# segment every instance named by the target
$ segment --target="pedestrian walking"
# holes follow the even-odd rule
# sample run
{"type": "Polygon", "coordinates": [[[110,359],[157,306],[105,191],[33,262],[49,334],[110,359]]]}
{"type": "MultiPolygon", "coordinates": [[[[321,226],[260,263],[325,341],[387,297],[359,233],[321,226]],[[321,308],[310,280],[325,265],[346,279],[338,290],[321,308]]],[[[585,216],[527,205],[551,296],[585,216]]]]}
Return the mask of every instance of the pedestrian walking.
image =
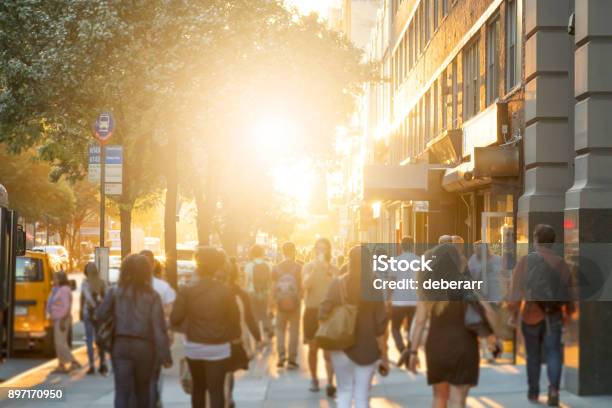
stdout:
{"type": "Polygon", "coordinates": [[[563,362],[562,332],[564,323],[574,310],[570,288],[570,276],[569,269],[563,258],[553,251],[553,247],[556,237],[554,229],[549,225],[540,224],[535,227],[533,235],[534,251],[522,258],[516,266],[513,275],[510,309],[516,313],[520,311],[521,328],[525,344],[527,363],[528,401],[538,402],[541,364],[546,363],[549,384],[548,395],[548,406],[559,406],[559,393],[563,362]]]}
{"type": "Polygon", "coordinates": [[[211,408],[224,408],[226,403],[224,389],[228,360],[231,355],[231,342],[240,337],[240,314],[234,293],[228,285],[214,278],[225,266],[225,255],[213,247],[199,247],[195,252],[196,270],[200,278],[194,285],[183,288],[177,297],[170,318],[173,327],[184,328],[185,336],[185,353],[193,382],[193,390],[191,396],[192,408],[206,407],[206,397],[208,396],[211,408]]]}
{"type": "Polygon", "coordinates": [[[248,363],[254,356],[261,343],[261,335],[259,327],[255,321],[250,307],[250,303],[248,295],[239,285],[239,268],[237,264],[236,259],[231,257],[226,265],[227,269],[223,275],[220,275],[221,280],[227,284],[234,294],[240,313],[240,337],[233,340],[231,346],[232,352],[229,361],[225,388],[227,391],[226,400],[227,406],[231,408],[235,407],[235,403],[233,399],[234,379],[234,372],[243,369],[248,369],[248,363]],[[255,347],[252,346],[253,342],[251,338],[255,340],[255,347]]]}
{"type": "MultiPolygon", "coordinates": [[[[482,288],[479,293],[496,311],[500,310],[500,302],[504,296],[502,287],[501,266],[501,257],[493,253],[488,244],[478,240],[473,245],[473,252],[468,261],[468,269],[473,281],[482,281],[482,288]]],[[[496,358],[490,353],[486,339],[481,339],[480,344],[483,358],[492,364],[496,358]]]]}
{"type": "Polygon", "coordinates": [[[337,408],[350,408],[353,403],[356,408],[369,408],[369,395],[372,379],[378,365],[379,370],[383,376],[389,372],[385,334],[388,320],[382,293],[379,300],[371,299],[364,300],[361,291],[361,283],[372,279],[361,275],[370,272],[363,270],[361,246],[355,246],[349,253],[348,272],[335,280],[330,287],[320,308],[320,318],[324,321],[334,308],[346,302],[357,306],[357,313],[354,336],[354,343],[344,350],[331,352],[331,358],[336,376],[337,386],[337,408]]]}
{"type": "Polygon", "coordinates": [[[275,301],[277,313],[276,320],[276,331],[278,356],[277,367],[283,368],[288,358],[287,367],[291,369],[299,368],[297,360],[301,311],[302,283],[301,273],[302,265],[295,260],[296,254],[295,244],[288,242],[282,245],[283,261],[276,265],[273,270],[273,297],[275,301]],[[288,341],[289,352],[287,356],[286,333],[289,332],[288,341]]]}
{"type": "MultiPolygon", "coordinates": [[[[324,238],[320,238],[315,242],[314,249],[314,253],[315,259],[305,265],[303,271],[303,284],[305,309],[303,319],[303,331],[304,341],[308,346],[308,359],[309,369],[311,376],[311,382],[310,391],[315,392],[319,392],[318,367],[318,353],[319,347],[316,341],[315,336],[318,328],[319,308],[324,300],[330,285],[338,275],[338,271],[336,267],[331,264],[332,250],[330,241],[324,238]]],[[[331,363],[329,352],[324,351],[324,358],[328,383],[326,387],[326,394],[330,397],[334,397],[336,390],[333,380],[333,369],[331,363]]]]}
{"type": "Polygon", "coordinates": [[[160,297],[152,288],[151,267],[146,257],[136,254],[131,254],[124,259],[121,265],[118,287],[108,291],[102,304],[95,315],[99,322],[114,320],[114,330],[111,355],[113,365],[115,392],[115,408],[131,407],[130,401],[133,395],[139,408],[148,408],[154,405],[151,392],[156,375],[158,361],[166,368],[171,367],[172,361],[163,309],[160,297]]]}
{"type": "MultiPolygon", "coordinates": [[[[176,293],[172,287],[161,277],[162,273],[161,263],[155,258],[153,252],[149,250],[143,250],[139,253],[147,258],[152,271],[152,286],[155,291],[160,297],[164,313],[164,317],[168,328],[169,326],[169,318],[172,306],[176,298],[176,293]]],[[[158,361],[155,368],[155,380],[152,387],[153,401],[156,403],[157,407],[161,407],[162,393],[163,387],[162,364],[158,361]]],[[[172,343],[173,337],[170,331],[168,331],[169,342],[172,343]]]]}
{"type": "MultiPolygon", "coordinates": [[[[81,286],[80,309],[81,320],[84,324],[89,368],[86,374],[91,375],[95,374],[94,342],[96,339],[96,332],[97,322],[95,319],[95,311],[103,301],[106,291],[106,283],[100,278],[98,270],[94,262],[88,262],[84,268],[84,273],[85,277],[81,286]]],[[[97,349],[99,356],[99,373],[105,375],[109,372],[105,360],[105,350],[98,346],[97,349]]]]}
{"type": "MultiPolygon", "coordinates": [[[[418,348],[428,320],[429,330],[425,346],[427,369],[427,380],[433,391],[433,407],[465,407],[470,388],[478,385],[479,369],[478,335],[465,325],[465,316],[468,302],[464,301],[466,294],[459,291],[445,290],[437,290],[429,293],[417,302],[417,309],[410,345],[408,369],[415,373],[419,365],[418,348]]],[[[432,280],[457,281],[467,279],[463,271],[464,263],[455,244],[440,244],[431,251],[432,269],[429,273],[432,280]]],[[[482,303],[484,308],[487,303],[482,303]]]]}
{"type": "Polygon", "coordinates": [[[76,360],[71,351],[68,341],[69,333],[71,330],[72,318],[71,314],[72,306],[72,296],[70,284],[66,274],[62,271],[53,274],[53,288],[47,302],[47,312],[53,323],[53,331],[55,351],[58,359],[58,366],[54,371],[60,373],[67,373],[75,369],[81,368],[81,364],[76,360]]]}
{"type": "MultiPolygon", "coordinates": [[[[399,366],[407,362],[407,356],[403,355],[407,345],[402,334],[402,327],[406,326],[409,332],[415,312],[417,301],[417,295],[416,291],[410,290],[396,290],[391,292],[391,331],[395,345],[400,355],[399,366]]],[[[409,263],[418,259],[413,250],[414,242],[411,236],[406,236],[401,239],[400,245],[402,253],[395,258],[399,261],[403,260],[409,263]]],[[[416,272],[408,268],[408,269],[391,272],[395,275],[393,277],[397,282],[410,279],[417,280],[416,272]]]]}
{"type": "Polygon", "coordinates": [[[265,251],[263,247],[259,245],[254,245],[250,250],[249,255],[251,260],[245,266],[246,289],[249,295],[251,304],[251,308],[256,321],[266,335],[271,338],[273,334],[269,317],[269,306],[270,292],[271,268],[265,258],[265,251]]]}

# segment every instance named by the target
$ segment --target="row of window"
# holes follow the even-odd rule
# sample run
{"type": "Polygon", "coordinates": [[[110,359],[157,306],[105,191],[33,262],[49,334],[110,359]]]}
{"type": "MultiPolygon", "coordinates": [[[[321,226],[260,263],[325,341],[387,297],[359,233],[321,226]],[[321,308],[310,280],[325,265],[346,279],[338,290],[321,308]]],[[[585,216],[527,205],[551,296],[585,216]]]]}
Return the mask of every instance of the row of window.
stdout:
{"type": "MultiPolygon", "coordinates": [[[[459,99],[461,95],[462,118],[464,122],[481,111],[480,92],[481,86],[480,65],[480,36],[476,35],[464,48],[461,53],[432,85],[419,101],[404,118],[392,137],[391,161],[398,163],[407,157],[415,157],[425,150],[427,142],[439,134],[442,130],[459,127],[459,99]],[[461,84],[458,73],[459,62],[461,62],[463,82],[461,84]]],[[[485,86],[486,94],[485,99],[487,107],[499,98],[501,68],[500,63],[501,27],[499,11],[488,22],[486,27],[485,86]]],[[[507,0],[505,32],[506,58],[505,74],[506,78],[506,91],[510,90],[520,83],[519,35],[517,8],[517,0],[507,0]]]]}
{"type": "MultiPolygon", "coordinates": [[[[448,14],[450,6],[458,0],[423,0],[419,4],[392,57],[393,75],[393,86],[396,90],[407,76],[409,71],[413,68],[424,49],[429,42],[433,34],[437,29],[441,20],[448,14]]],[[[401,4],[402,0],[394,0],[394,4],[401,4]]]]}

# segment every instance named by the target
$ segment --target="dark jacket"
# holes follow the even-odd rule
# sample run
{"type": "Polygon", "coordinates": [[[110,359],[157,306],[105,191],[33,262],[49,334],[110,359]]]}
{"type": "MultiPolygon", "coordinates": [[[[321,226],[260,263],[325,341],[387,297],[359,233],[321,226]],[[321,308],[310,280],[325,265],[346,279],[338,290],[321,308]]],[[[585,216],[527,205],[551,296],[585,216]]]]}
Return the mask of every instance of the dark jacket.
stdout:
{"type": "Polygon", "coordinates": [[[229,342],[240,337],[240,316],[238,306],[235,299],[235,294],[227,285],[207,277],[203,277],[195,285],[186,287],[180,292],[174,304],[170,319],[172,326],[182,329],[190,342],[206,344],[220,344],[229,342]]]}
{"type": "Polygon", "coordinates": [[[158,360],[162,364],[172,362],[166,325],[160,297],[152,288],[137,292],[130,286],[126,288],[120,287],[107,291],[104,301],[96,311],[96,321],[104,321],[113,317],[115,321],[115,337],[135,338],[150,341],[154,344],[158,360]]]}

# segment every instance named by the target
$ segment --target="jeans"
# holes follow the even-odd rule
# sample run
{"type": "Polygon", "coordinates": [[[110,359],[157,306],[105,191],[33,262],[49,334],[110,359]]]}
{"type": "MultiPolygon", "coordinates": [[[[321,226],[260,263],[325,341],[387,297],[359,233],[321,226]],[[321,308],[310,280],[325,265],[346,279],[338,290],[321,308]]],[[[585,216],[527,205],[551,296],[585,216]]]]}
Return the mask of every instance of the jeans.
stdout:
{"type": "Polygon", "coordinates": [[[351,408],[353,399],[355,403],[355,408],[369,408],[369,394],[371,382],[376,368],[376,363],[370,365],[362,366],[356,364],[342,351],[332,351],[331,358],[336,377],[337,387],[337,408],[351,408]]]}
{"type": "MultiPolygon", "coordinates": [[[[90,319],[86,318],[83,321],[85,329],[87,351],[89,366],[95,368],[94,346],[95,334],[95,328],[93,323],[90,319]]],[[[102,348],[98,347],[99,357],[101,367],[105,362],[105,354],[102,348]]]]}
{"type": "Polygon", "coordinates": [[[254,293],[250,293],[251,310],[256,323],[260,328],[262,330],[262,334],[270,334],[270,324],[268,316],[268,299],[267,295],[257,295],[254,293]]]}
{"type": "Polygon", "coordinates": [[[224,389],[226,373],[226,360],[213,361],[203,360],[197,360],[187,359],[193,382],[193,389],[191,397],[192,408],[206,408],[206,393],[208,392],[210,403],[210,408],[224,408],[225,404],[225,389],[224,389]]]}
{"type": "Polygon", "coordinates": [[[130,400],[131,395],[134,394],[138,408],[148,408],[152,405],[151,396],[152,382],[155,381],[154,375],[155,367],[155,349],[152,342],[142,339],[118,336],[114,341],[112,356],[115,388],[115,408],[127,408],[131,407],[130,400]]]}
{"type": "Polygon", "coordinates": [[[402,326],[404,321],[406,320],[408,325],[408,330],[410,330],[410,326],[412,321],[415,314],[416,308],[415,306],[392,306],[391,332],[397,349],[400,353],[406,348],[401,332],[402,326]]]}
{"type": "Polygon", "coordinates": [[[279,360],[283,360],[287,357],[286,352],[286,340],[285,336],[288,328],[289,336],[289,361],[295,362],[297,358],[297,352],[299,340],[300,319],[301,311],[299,306],[295,311],[289,313],[281,311],[277,312],[276,328],[277,338],[277,349],[279,357],[279,360]]]}
{"type": "Polygon", "coordinates": [[[542,346],[545,348],[547,372],[550,388],[555,390],[559,390],[561,377],[563,360],[562,339],[562,327],[563,325],[561,313],[547,315],[545,320],[535,325],[529,325],[523,322],[522,329],[527,356],[527,375],[528,379],[529,395],[532,396],[539,394],[539,384],[541,365],[543,363],[542,346]]]}

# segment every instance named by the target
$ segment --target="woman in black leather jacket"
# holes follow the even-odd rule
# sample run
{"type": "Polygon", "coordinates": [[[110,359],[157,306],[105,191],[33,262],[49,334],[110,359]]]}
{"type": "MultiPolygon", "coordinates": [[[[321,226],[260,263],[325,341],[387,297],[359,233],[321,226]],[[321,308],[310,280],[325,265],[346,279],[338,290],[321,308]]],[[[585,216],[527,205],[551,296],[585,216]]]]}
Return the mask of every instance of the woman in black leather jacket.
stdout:
{"type": "Polygon", "coordinates": [[[211,408],[223,408],[225,404],[224,388],[225,378],[228,368],[228,361],[231,355],[231,342],[241,336],[240,315],[234,291],[227,285],[214,279],[216,273],[222,271],[225,266],[225,254],[211,247],[201,247],[196,250],[195,259],[199,279],[194,285],[185,287],[179,293],[172,310],[170,320],[173,327],[182,328],[186,333],[185,353],[193,381],[192,407],[206,407],[206,394],[208,393],[211,408]]]}
{"type": "Polygon", "coordinates": [[[114,374],[115,392],[115,407],[121,408],[130,406],[130,395],[135,394],[138,408],[149,408],[153,404],[151,390],[154,372],[157,362],[167,368],[171,367],[172,363],[169,343],[161,300],[151,286],[151,268],[146,258],[141,255],[133,254],[126,257],[122,263],[118,287],[107,292],[104,301],[97,311],[96,315],[99,322],[114,318],[115,326],[112,350],[111,354],[114,374]]]}

